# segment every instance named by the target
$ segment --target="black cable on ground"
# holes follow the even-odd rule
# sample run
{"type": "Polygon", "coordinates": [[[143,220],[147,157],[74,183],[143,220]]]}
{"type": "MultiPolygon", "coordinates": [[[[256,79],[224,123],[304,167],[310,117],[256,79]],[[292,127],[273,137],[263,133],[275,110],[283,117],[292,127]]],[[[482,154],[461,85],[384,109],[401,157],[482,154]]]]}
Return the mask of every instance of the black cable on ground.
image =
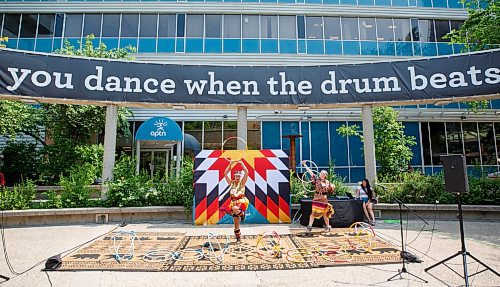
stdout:
{"type": "MultiPolygon", "coordinates": [[[[5,260],[10,272],[16,276],[10,279],[12,279],[19,276],[24,274],[32,270],[36,267],[45,262],[46,262],[47,258],[37,263],[25,270],[21,272],[16,271],[11,263],[7,249],[6,241],[5,237],[4,216],[4,212],[5,211],[1,210],[1,218],[0,231],[2,243],[2,247],[4,255],[5,260]]],[[[120,226],[115,226],[113,229],[97,236],[87,241],[76,246],[59,253],[62,257],[67,254],[105,235],[115,230],[120,226]]],[[[5,281],[0,283],[1,284],[8,282],[9,281],[5,281]]]]}

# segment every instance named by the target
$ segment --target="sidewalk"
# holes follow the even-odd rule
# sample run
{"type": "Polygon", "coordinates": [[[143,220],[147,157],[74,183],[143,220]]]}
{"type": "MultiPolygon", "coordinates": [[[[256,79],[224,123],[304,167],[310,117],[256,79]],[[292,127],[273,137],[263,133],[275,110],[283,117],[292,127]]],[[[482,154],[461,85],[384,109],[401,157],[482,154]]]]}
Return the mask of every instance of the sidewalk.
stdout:
{"type": "MultiPolygon", "coordinates": [[[[0,286],[180,286],[358,286],[464,286],[464,280],[444,266],[439,266],[427,273],[422,269],[453,254],[460,250],[458,222],[444,221],[437,221],[433,235],[430,227],[420,233],[421,225],[416,221],[410,221],[407,235],[410,251],[425,261],[420,264],[410,264],[407,270],[427,280],[429,284],[422,283],[406,274],[402,275],[404,279],[387,282],[388,278],[394,275],[402,264],[336,267],[282,271],[230,272],[197,273],[181,272],[106,272],[90,271],[68,272],[40,272],[43,264],[20,276],[16,277],[10,274],[4,259],[0,257],[0,274],[14,278],[0,286]]],[[[69,249],[113,229],[116,225],[101,225],[92,224],[87,225],[10,228],[5,230],[6,242],[11,263],[18,273],[41,261],[45,262],[48,257],[69,249]]],[[[500,222],[466,222],[465,227],[468,251],[498,272],[500,271],[500,222]]],[[[233,233],[230,225],[195,227],[187,222],[161,222],[130,224],[122,229],[138,231],[182,231],[190,235],[204,235],[210,232],[233,233]]],[[[389,221],[377,223],[376,231],[379,236],[400,246],[400,232],[397,223],[389,221]]],[[[274,230],[280,233],[288,233],[290,225],[243,225],[242,234],[257,234],[267,231],[274,230]]],[[[470,278],[471,286],[500,286],[500,278],[487,271],[470,278]]],[[[457,257],[448,265],[457,272],[462,273],[461,257],[457,257]]],[[[479,265],[469,258],[469,273],[475,273],[479,265]]],[[[293,225],[295,229],[301,226],[293,225]]]]}

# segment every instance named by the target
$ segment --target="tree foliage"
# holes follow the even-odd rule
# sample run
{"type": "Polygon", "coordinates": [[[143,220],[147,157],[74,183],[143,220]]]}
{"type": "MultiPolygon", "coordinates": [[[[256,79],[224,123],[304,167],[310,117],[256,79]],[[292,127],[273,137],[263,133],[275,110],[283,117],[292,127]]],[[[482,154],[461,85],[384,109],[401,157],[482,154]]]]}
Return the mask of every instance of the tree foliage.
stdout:
{"type": "MultiPolygon", "coordinates": [[[[445,38],[450,39],[451,43],[464,44],[463,52],[485,50],[500,46],[500,0],[462,0],[466,7],[468,12],[468,17],[463,24],[458,30],[455,29],[446,35],[445,38]]],[[[469,111],[476,113],[480,112],[488,107],[489,101],[487,100],[480,100],[467,103],[469,111]]]]}
{"type": "MultiPolygon", "coordinates": [[[[99,134],[104,131],[106,110],[106,106],[78,105],[54,104],[44,104],[40,106],[36,106],[14,101],[0,101],[0,114],[2,118],[0,122],[0,135],[13,137],[19,133],[34,137],[39,142],[45,145],[45,139],[40,136],[40,129],[44,126],[47,137],[51,139],[52,144],[45,146],[42,152],[43,156],[40,168],[43,180],[47,183],[57,183],[61,175],[67,176],[73,166],[81,164],[78,148],[89,144],[92,134],[99,134]]],[[[96,58],[123,59],[131,59],[130,53],[135,52],[135,48],[129,47],[108,50],[104,43],[100,43],[97,47],[93,44],[95,37],[91,34],[86,37],[83,43],[79,43],[79,47],[72,46],[69,41],[65,41],[64,48],[57,50],[58,54],[96,58]]],[[[118,108],[118,136],[130,136],[127,118],[128,110],[124,108],[118,108]]],[[[94,156],[99,154],[98,150],[94,149],[94,156]]]]}
{"type": "Polygon", "coordinates": [[[461,0],[466,5],[468,13],[468,17],[460,28],[460,29],[451,31],[446,37],[454,43],[464,44],[467,52],[467,49],[475,51],[490,49],[500,44],[500,0],[483,0],[479,1],[484,5],[477,5],[478,0],[461,0]]]}
{"type": "MultiPolygon", "coordinates": [[[[416,144],[415,137],[404,134],[404,126],[401,122],[397,121],[398,113],[393,109],[389,107],[375,107],[373,111],[374,139],[376,160],[380,168],[380,174],[389,176],[394,175],[402,170],[406,170],[410,161],[414,155],[410,147],[416,144]]],[[[355,125],[348,126],[344,125],[336,129],[342,136],[359,136],[363,142],[363,136],[359,126],[355,125]]]]}

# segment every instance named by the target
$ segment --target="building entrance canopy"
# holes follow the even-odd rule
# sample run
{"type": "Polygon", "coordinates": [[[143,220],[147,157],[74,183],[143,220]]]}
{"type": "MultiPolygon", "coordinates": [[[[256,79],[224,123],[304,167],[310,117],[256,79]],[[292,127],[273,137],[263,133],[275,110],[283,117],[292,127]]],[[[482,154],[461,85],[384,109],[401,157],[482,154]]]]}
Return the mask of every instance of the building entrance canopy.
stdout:
{"type": "Polygon", "coordinates": [[[383,105],[430,103],[441,101],[460,101],[484,98],[498,98],[500,91],[500,49],[450,56],[400,61],[300,67],[294,66],[251,67],[245,66],[198,66],[176,65],[114,60],[92,59],[26,52],[2,49],[0,53],[0,99],[33,99],[39,102],[90,104],[115,104],[125,106],[176,107],[174,106],[231,108],[244,105],[259,105],[259,108],[282,106],[320,106],[324,107],[361,106],[366,104],[383,105]]]}

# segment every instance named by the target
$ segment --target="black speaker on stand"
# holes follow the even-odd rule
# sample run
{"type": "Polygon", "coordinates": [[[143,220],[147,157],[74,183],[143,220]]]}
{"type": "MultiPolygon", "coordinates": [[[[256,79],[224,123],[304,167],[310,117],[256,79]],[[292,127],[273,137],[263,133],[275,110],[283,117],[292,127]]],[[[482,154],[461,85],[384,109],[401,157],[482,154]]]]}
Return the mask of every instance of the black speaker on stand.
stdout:
{"type": "Polygon", "coordinates": [[[455,193],[457,198],[458,208],[458,215],[460,230],[461,246],[461,250],[449,257],[431,266],[424,269],[426,272],[435,267],[442,264],[451,269],[451,268],[444,263],[456,257],[461,255],[463,260],[463,264],[464,276],[461,275],[452,269],[456,273],[460,275],[465,281],[465,286],[468,287],[469,283],[468,278],[488,270],[500,277],[500,274],[488,266],[472,255],[466,250],[463,223],[463,216],[461,200],[461,194],[469,191],[467,172],[465,158],[463,155],[442,155],[441,158],[443,165],[445,181],[445,191],[455,193]],[[469,276],[467,268],[467,256],[469,256],[482,266],[487,268],[470,275],[469,276]]]}

